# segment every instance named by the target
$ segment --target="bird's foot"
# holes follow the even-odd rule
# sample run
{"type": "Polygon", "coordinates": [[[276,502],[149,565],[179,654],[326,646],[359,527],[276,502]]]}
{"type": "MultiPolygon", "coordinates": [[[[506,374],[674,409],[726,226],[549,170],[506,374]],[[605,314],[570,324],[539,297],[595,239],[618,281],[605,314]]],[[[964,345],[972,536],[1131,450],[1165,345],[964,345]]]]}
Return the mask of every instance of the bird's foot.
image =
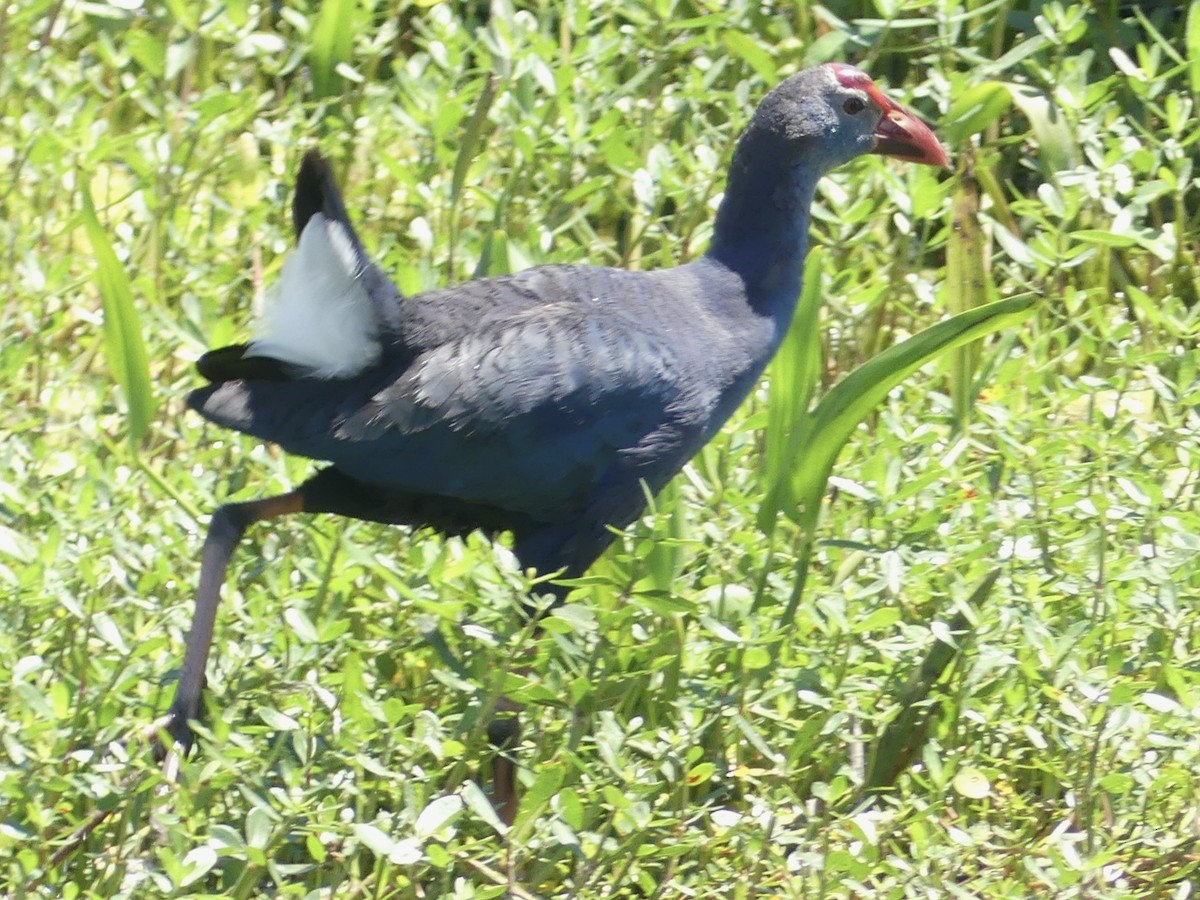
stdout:
{"type": "Polygon", "coordinates": [[[157,763],[161,764],[165,778],[172,783],[177,781],[180,764],[195,744],[195,734],[189,723],[189,716],[176,704],[167,713],[154,721],[146,730],[144,736],[151,742],[153,757],[157,763]],[[166,746],[161,738],[164,733],[172,739],[172,746],[166,746]]]}

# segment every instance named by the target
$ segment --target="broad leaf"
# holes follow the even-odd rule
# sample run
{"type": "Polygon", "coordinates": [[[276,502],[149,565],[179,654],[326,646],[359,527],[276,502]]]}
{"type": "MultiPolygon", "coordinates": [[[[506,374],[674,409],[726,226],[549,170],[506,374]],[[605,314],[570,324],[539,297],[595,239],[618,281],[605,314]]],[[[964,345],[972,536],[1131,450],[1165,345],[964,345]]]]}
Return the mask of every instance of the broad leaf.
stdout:
{"type": "Polygon", "coordinates": [[[771,486],[759,515],[759,526],[769,532],[776,512],[781,508],[798,524],[810,528],[815,525],[819,504],[836,457],[854,430],[886,395],[907,376],[940,355],[989,333],[1013,324],[1023,318],[1035,304],[1035,295],[1028,293],[995,302],[954,316],[887,350],[857,368],[826,394],[808,419],[802,439],[791,443],[784,470],[792,472],[790,476],[771,486]]]}
{"type": "Polygon", "coordinates": [[[1048,175],[1074,167],[1078,153],[1072,130],[1066,121],[1063,113],[1052,101],[1048,94],[1023,84],[1009,84],[1013,101],[1029,121],[1038,147],[1044,174],[1048,175]]]}

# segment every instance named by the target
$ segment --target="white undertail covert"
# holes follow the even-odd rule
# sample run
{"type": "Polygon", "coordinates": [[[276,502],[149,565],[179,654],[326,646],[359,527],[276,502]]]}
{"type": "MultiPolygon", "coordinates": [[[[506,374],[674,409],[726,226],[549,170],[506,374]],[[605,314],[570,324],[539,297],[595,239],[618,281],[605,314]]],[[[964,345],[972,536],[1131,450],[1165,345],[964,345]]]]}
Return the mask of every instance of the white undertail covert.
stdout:
{"type": "Polygon", "coordinates": [[[312,376],[331,379],[352,377],[376,362],[380,353],[377,323],[369,294],[360,275],[357,256],[344,226],[318,213],[309,219],[294,250],[284,262],[279,280],[268,289],[265,304],[247,355],[269,357],[303,368],[312,376]]]}

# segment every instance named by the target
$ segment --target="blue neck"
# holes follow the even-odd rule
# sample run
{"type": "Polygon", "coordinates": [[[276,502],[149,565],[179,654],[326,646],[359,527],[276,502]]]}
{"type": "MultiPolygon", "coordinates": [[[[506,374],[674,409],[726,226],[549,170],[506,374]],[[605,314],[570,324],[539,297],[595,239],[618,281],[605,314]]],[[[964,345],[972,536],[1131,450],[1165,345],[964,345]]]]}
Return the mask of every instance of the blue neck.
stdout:
{"type": "Polygon", "coordinates": [[[801,285],[811,205],[815,192],[816,177],[809,167],[797,166],[794,158],[779,147],[747,147],[743,141],[734,157],[724,198],[717,213],[712,243],[706,255],[738,275],[745,286],[746,301],[755,313],[775,319],[783,332],[789,322],[801,285]]]}

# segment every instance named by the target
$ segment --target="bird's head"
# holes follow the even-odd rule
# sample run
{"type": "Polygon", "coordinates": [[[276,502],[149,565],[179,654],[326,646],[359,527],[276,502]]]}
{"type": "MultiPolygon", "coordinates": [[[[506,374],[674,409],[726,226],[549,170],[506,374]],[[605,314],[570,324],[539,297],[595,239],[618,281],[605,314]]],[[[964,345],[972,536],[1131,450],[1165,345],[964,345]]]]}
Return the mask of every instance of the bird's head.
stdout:
{"type": "Polygon", "coordinates": [[[913,162],[948,167],[948,157],[931,130],[912,113],[885,95],[866,73],[848,64],[830,63],[801,71],[789,77],[770,92],[759,106],[747,131],[768,139],[780,151],[823,173],[860,155],[873,152],[913,162]]]}

